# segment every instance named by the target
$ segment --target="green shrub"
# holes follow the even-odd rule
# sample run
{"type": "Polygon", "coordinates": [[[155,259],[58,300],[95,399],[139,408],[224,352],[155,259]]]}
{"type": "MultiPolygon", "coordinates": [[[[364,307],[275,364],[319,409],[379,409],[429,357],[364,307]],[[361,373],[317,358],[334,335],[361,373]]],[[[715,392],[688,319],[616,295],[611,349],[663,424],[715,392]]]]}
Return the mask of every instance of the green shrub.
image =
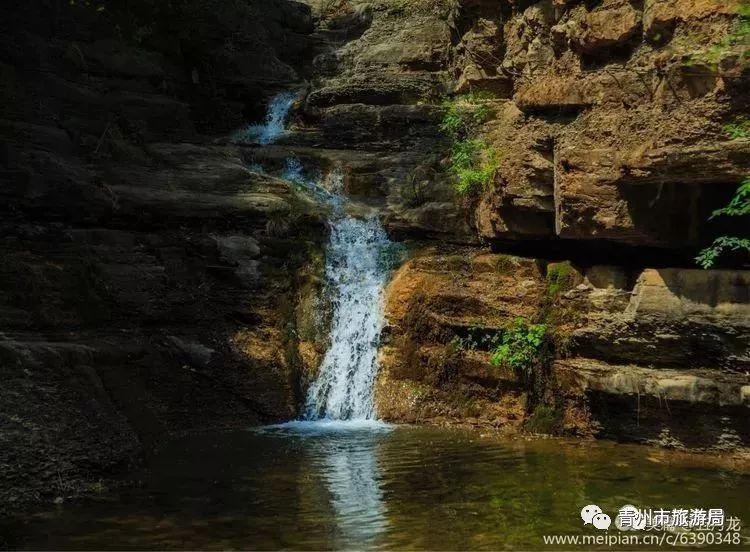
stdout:
{"type": "Polygon", "coordinates": [[[493,350],[498,346],[501,341],[502,334],[498,333],[489,333],[486,329],[476,326],[472,326],[466,333],[465,338],[455,334],[448,343],[447,347],[449,352],[457,352],[481,350],[493,350]]]}
{"type": "Polygon", "coordinates": [[[738,118],[732,123],[725,125],[722,129],[727,136],[732,140],[750,138],[750,119],[738,118]]]}
{"type": "Polygon", "coordinates": [[[710,246],[702,250],[696,259],[696,261],[702,268],[707,269],[712,268],[720,256],[725,253],[731,251],[739,251],[743,250],[750,253],[750,239],[730,236],[722,236],[715,239],[710,246]]]}
{"type": "MultiPolygon", "coordinates": [[[[731,236],[720,236],[714,240],[712,244],[700,252],[696,259],[697,264],[706,270],[713,267],[721,255],[729,251],[745,251],[750,253],[750,238],[731,236]]],[[[734,196],[727,206],[713,212],[709,220],[721,216],[731,216],[733,217],[750,215],[750,177],[747,177],[739,186],[734,196]]]]}
{"type": "Polygon", "coordinates": [[[519,379],[527,385],[533,380],[534,371],[539,368],[543,368],[551,356],[548,324],[532,324],[523,318],[519,317],[502,333],[499,344],[494,351],[491,358],[491,363],[495,366],[503,366],[512,369],[519,379]]]}
{"type": "Polygon", "coordinates": [[[750,177],[746,177],[740,185],[735,193],[735,195],[727,206],[719,209],[713,212],[711,218],[722,216],[741,216],[750,215],[750,177]]]}
{"type": "Polygon", "coordinates": [[[452,145],[448,170],[454,177],[454,189],[461,195],[467,195],[489,184],[492,180],[499,165],[499,161],[494,151],[481,139],[470,139],[456,142],[452,145]]]}
{"type": "Polygon", "coordinates": [[[491,109],[485,104],[479,103],[492,97],[485,94],[473,93],[463,95],[443,102],[443,107],[445,111],[440,127],[441,131],[453,139],[457,140],[466,137],[474,132],[478,126],[486,122],[489,118],[491,114],[491,109]]]}
{"type": "Polygon", "coordinates": [[[448,171],[454,179],[454,188],[459,195],[468,195],[490,183],[499,165],[498,156],[485,141],[477,137],[479,127],[489,119],[491,111],[487,105],[480,102],[488,96],[477,94],[467,94],[444,102],[443,106],[445,110],[440,129],[451,141],[448,171]]]}

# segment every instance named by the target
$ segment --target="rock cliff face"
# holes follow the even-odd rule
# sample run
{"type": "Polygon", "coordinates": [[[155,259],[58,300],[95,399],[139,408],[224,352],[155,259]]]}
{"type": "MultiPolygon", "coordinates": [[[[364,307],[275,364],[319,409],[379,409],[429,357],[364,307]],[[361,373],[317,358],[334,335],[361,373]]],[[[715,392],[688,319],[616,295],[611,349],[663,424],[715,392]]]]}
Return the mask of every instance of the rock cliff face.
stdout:
{"type": "Polygon", "coordinates": [[[441,423],[467,423],[513,430],[527,429],[585,436],[593,435],[673,446],[729,448],[747,444],[748,364],[748,274],[741,271],[705,271],[690,269],[647,269],[628,272],[621,267],[547,262],[461,248],[449,251],[425,249],[399,270],[391,285],[387,307],[391,328],[388,344],[383,349],[384,370],[378,389],[381,412],[388,419],[441,423]],[[543,321],[556,329],[558,355],[550,362],[545,396],[534,401],[533,391],[521,384],[513,371],[490,365],[492,339],[519,317],[543,321]]]}
{"type": "Polygon", "coordinates": [[[747,66],[740,57],[746,46],[720,46],[738,25],[738,3],[658,1],[414,2],[331,2],[318,5],[321,28],[332,37],[331,49],[315,58],[316,71],[293,144],[336,145],[330,157],[349,164],[349,189],[379,200],[391,232],[415,240],[412,259],[394,276],[387,299],[388,324],[378,391],[379,413],[388,420],[459,423],[609,437],[673,446],[730,448],[748,444],[748,273],[737,264],[727,270],[699,271],[692,258],[719,233],[747,233],[741,225],[709,218],[712,211],[726,204],[750,169],[747,139],[729,140],[721,127],[747,112],[747,66]],[[479,132],[500,160],[493,181],[474,197],[456,197],[444,165],[450,143],[439,130],[442,98],[473,92],[492,113],[479,132]],[[531,392],[512,374],[490,364],[491,344],[518,316],[553,327],[557,341],[544,390],[531,392]]]}
{"type": "Polygon", "coordinates": [[[0,269],[0,351],[2,380],[0,426],[0,502],[9,509],[27,500],[74,496],[121,466],[139,459],[170,433],[291,418],[297,411],[303,350],[297,329],[305,320],[306,295],[316,289],[325,221],[318,207],[281,180],[251,172],[242,149],[216,143],[213,138],[240,127],[257,112],[262,118],[267,95],[298,82],[313,25],[308,7],[291,1],[257,2],[184,2],[181,12],[160,13],[158,3],[130,2],[133,13],[118,13],[116,3],[50,2],[5,2],[0,10],[0,105],[0,216],[2,228],[0,269]]]}
{"type": "Polygon", "coordinates": [[[750,141],[727,139],[721,127],[747,112],[748,71],[735,45],[712,54],[738,22],[737,4],[716,0],[577,1],[403,0],[222,0],[163,3],[138,0],[123,12],[118,3],[42,1],[4,3],[0,37],[0,179],[2,239],[0,314],[2,503],[76,494],[120,466],[138,459],[170,433],[291,418],[297,409],[306,373],[315,369],[325,345],[315,315],[325,229],[321,208],[283,180],[250,169],[259,163],[274,175],[290,155],[322,170],[342,168],[347,194],[379,208],[390,234],[410,243],[411,255],[390,284],[377,405],[387,420],[486,425],[511,431],[528,430],[614,438],[674,446],[732,449],[749,444],[750,273],[738,262],[724,270],[697,271],[692,257],[716,235],[747,229],[707,217],[726,202],[750,169],[750,141]],[[500,161],[491,183],[473,196],[457,196],[445,164],[451,142],[440,129],[445,98],[475,92],[491,114],[478,131],[500,161]],[[491,344],[518,316],[555,327],[555,353],[545,366],[545,386],[531,390],[508,370],[490,365],[491,344]],[[287,131],[272,147],[234,142],[227,137],[248,122],[261,122],[269,96],[290,88],[301,92],[287,131]]]}

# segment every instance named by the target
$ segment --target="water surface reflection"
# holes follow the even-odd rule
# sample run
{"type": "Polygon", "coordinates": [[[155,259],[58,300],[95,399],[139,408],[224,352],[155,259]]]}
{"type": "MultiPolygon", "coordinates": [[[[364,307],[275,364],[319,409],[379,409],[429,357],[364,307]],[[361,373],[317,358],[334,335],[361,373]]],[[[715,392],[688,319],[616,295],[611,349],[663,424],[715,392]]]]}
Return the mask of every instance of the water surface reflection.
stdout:
{"type": "Polygon", "coordinates": [[[320,474],[330,495],[330,501],[337,527],[334,540],[334,546],[341,548],[355,542],[363,546],[371,546],[385,533],[388,523],[378,463],[378,442],[381,435],[366,431],[348,432],[336,436],[319,438],[309,445],[315,471],[320,474]]]}
{"type": "Polygon", "coordinates": [[[50,511],[1,523],[0,528],[11,547],[34,549],[448,549],[539,549],[543,533],[583,534],[588,532],[578,515],[583,504],[598,504],[606,513],[626,504],[670,508],[721,508],[750,524],[750,478],[743,474],[699,465],[662,451],[604,443],[551,441],[511,441],[480,437],[476,432],[430,428],[388,427],[367,422],[371,426],[355,428],[316,423],[290,424],[262,430],[188,436],[165,445],[137,478],[143,483],[84,503],[66,503],[50,511]]]}

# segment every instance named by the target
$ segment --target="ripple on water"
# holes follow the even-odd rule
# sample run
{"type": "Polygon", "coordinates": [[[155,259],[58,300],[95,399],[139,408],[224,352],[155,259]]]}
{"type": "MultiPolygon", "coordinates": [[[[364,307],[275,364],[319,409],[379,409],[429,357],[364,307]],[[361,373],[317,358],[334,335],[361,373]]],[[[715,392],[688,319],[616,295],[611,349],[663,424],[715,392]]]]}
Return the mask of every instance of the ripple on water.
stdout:
{"type": "Polygon", "coordinates": [[[75,549],[432,549],[540,549],[543,534],[587,534],[578,514],[584,505],[596,504],[611,515],[625,503],[643,507],[722,508],[750,523],[750,478],[740,473],[687,463],[674,455],[662,454],[660,464],[650,461],[651,449],[592,442],[583,445],[565,441],[509,441],[460,430],[391,425],[373,421],[318,421],[293,422],[246,431],[193,435],[165,444],[151,460],[148,469],[135,475],[143,485],[114,492],[104,500],[66,504],[36,516],[26,517],[0,529],[11,536],[10,548],[75,549]]]}

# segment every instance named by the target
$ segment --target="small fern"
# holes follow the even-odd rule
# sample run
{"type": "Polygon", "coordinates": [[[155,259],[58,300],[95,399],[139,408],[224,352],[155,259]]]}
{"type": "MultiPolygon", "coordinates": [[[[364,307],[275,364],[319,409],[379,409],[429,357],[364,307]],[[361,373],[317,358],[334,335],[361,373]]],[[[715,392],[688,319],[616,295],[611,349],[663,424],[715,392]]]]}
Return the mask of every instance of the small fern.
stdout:
{"type": "Polygon", "coordinates": [[[744,181],[740,185],[731,201],[727,206],[714,211],[711,216],[711,219],[720,216],[741,216],[750,215],[750,177],[746,177],[744,181]]]}
{"type": "Polygon", "coordinates": [[[708,269],[713,267],[721,255],[730,251],[745,251],[750,253],[750,239],[727,236],[722,236],[715,239],[713,243],[708,247],[702,250],[696,258],[697,264],[703,268],[708,269]]]}

